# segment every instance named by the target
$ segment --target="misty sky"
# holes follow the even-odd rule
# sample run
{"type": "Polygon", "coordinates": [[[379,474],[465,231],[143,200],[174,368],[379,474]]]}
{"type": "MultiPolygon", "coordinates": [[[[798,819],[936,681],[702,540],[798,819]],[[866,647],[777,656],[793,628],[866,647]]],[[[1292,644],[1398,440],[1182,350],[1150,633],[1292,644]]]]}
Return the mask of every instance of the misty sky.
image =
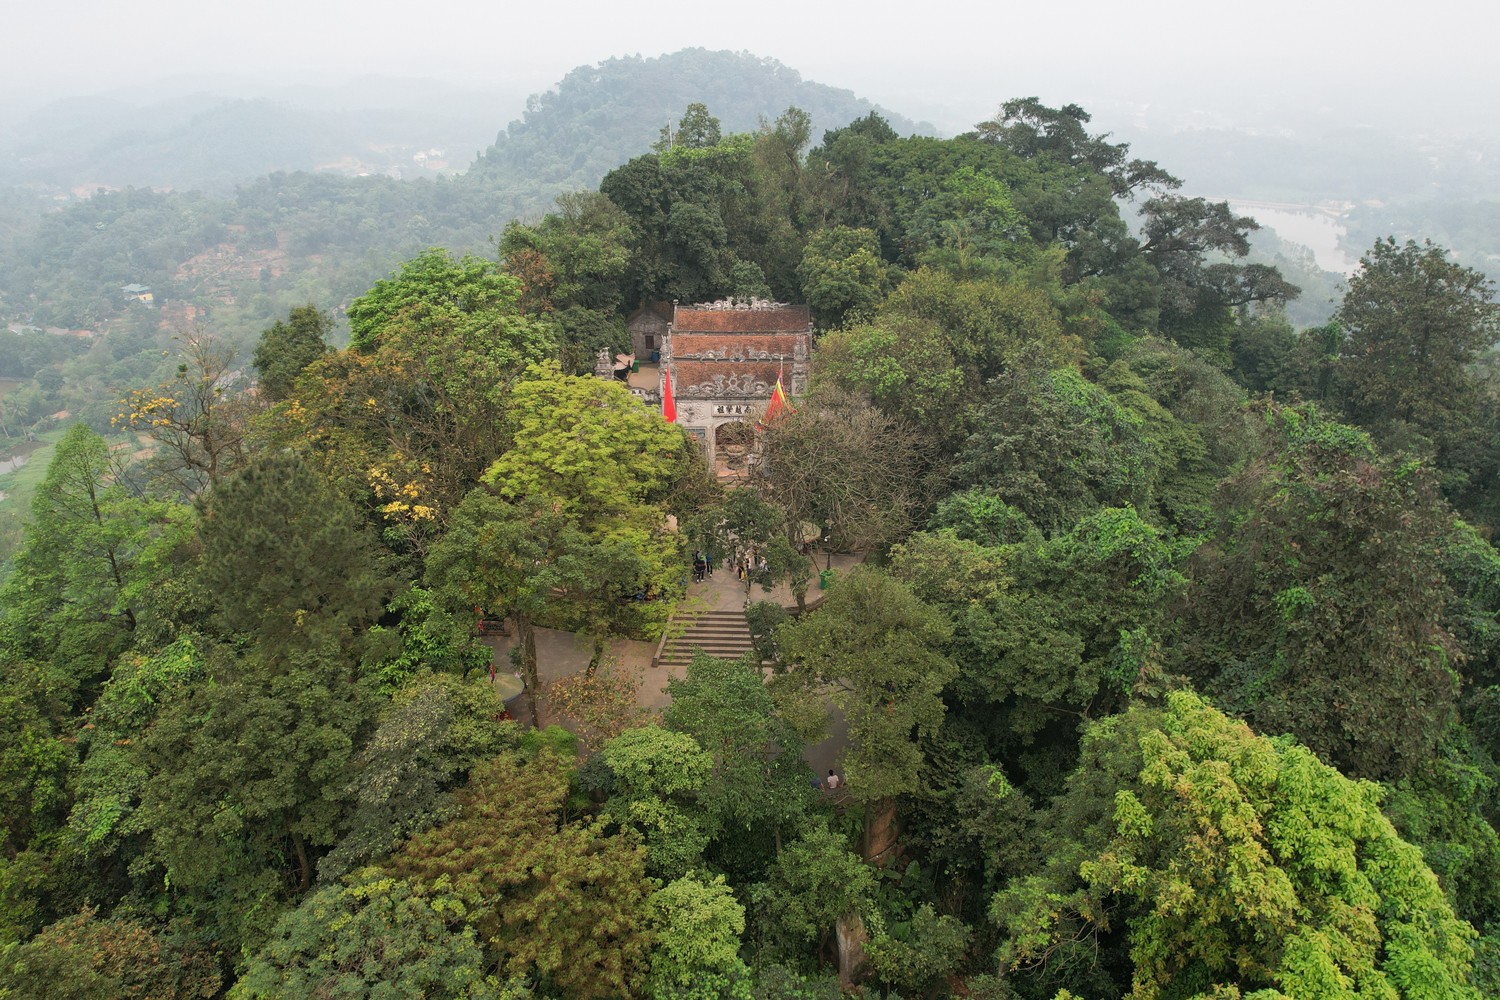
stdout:
{"type": "Polygon", "coordinates": [[[1490,53],[1500,14],[1479,0],[1433,0],[1427,4],[1269,0],[1236,6],[1179,0],[1131,4],[1082,0],[1067,3],[929,2],[766,0],[750,5],[692,2],[476,2],[472,0],[263,0],[250,4],[219,4],[203,0],[140,0],[124,5],[87,0],[17,0],[0,30],[0,85],[12,103],[103,91],[171,76],[233,75],[254,83],[333,82],[365,74],[421,76],[525,94],[547,88],[572,67],[618,55],[657,55],[689,46],[741,50],[777,59],[819,82],[846,87],[902,113],[952,129],[989,116],[1006,97],[1037,94],[1049,103],[1155,100],[1212,112],[1218,106],[1285,103],[1359,109],[1364,115],[1422,115],[1459,104],[1484,108],[1500,87],[1500,63],[1490,53]]]}

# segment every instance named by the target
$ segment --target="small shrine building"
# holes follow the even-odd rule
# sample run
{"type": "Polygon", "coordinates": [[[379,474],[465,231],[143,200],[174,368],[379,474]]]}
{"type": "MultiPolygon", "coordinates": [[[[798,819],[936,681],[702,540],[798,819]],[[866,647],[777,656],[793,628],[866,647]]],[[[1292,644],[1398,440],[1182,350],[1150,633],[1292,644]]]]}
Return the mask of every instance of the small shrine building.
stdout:
{"type": "Polygon", "coordinates": [[[658,391],[664,393],[669,376],[679,424],[702,443],[711,465],[716,464],[721,449],[744,438],[742,424],[754,421],[769,404],[779,378],[788,396],[797,397],[806,392],[812,332],[810,308],[754,298],[748,302],[730,300],[694,305],[674,304],[670,323],[661,340],[658,391]]]}

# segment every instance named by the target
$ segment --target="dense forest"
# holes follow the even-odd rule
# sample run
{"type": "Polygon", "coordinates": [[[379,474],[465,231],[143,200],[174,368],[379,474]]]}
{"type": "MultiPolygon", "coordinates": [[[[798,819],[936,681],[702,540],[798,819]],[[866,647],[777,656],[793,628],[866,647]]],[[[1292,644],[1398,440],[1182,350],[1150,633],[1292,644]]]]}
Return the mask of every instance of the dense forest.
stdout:
{"type": "MultiPolygon", "coordinates": [[[[548,92],[531,98],[526,111],[475,158],[475,146],[447,151],[458,174],[393,168],[361,176],[315,165],[388,156],[394,137],[428,134],[401,115],[367,125],[366,115],[295,109],[264,100],[213,103],[200,98],[134,109],[115,106],[53,108],[0,144],[0,182],[10,182],[0,220],[0,317],[36,326],[105,330],[127,313],[117,290],[126,284],[150,285],[159,301],[187,305],[248,345],[261,326],[307,300],[345,304],[398,263],[435,244],[461,252],[490,253],[492,239],[511,219],[541,217],[559,194],[594,187],[607,171],[648,148],[692,100],[711,99],[729,128],[745,132],[792,104],[808,111],[819,130],[879,110],[850,92],[805,80],[787,66],[747,54],[690,49],[656,58],[617,58],[573,71],[548,92]],[[55,200],[85,181],[100,189],[56,211],[55,200]]],[[[931,130],[881,111],[903,133],[931,130]]],[[[457,128],[430,115],[427,130],[457,128]]]]}
{"type": "MultiPolygon", "coordinates": [[[[746,132],[692,102],[655,143],[542,217],[505,226],[494,256],[424,248],[347,305],[348,347],[332,346],[334,298],[312,298],[263,328],[246,369],[209,330],[183,339],[139,378],[103,424],[73,423],[60,435],[0,592],[0,997],[825,997],[1148,998],[1475,997],[1500,994],[1500,667],[1497,309],[1489,282],[1432,243],[1374,240],[1330,323],[1296,330],[1284,310],[1300,288],[1247,253],[1255,224],[1093,130],[1086,111],[1022,98],[956,139],[903,136],[873,112],[821,133],[797,106],[746,132]],[[818,325],[810,391],[756,432],[749,481],[722,487],[685,433],[616,383],[586,375],[598,347],[624,347],[624,317],[643,302],[727,297],[807,302],[818,325]],[[669,707],[645,716],[611,698],[607,639],[657,637],[684,590],[694,551],[759,550],[751,582],[805,591],[819,568],[797,544],[807,523],[861,560],[810,611],[751,604],[757,651],[738,663],[701,656],[669,681],[669,707]],[[540,628],[566,629],[596,642],[570,715],[593,726],[532,728],[501,718],[475,620],[507,622],[535,718],[540,628]],[[819,790],[804,755],[838,717],[846,730],[839,796],[819,790]]],[[[286,186],[335,181],[270,179],[239,198],[271,215],[286,186]]],[[[476,227],[460,187],[438,182],[424,196],[476,227]]],[[[191,214],[190,202],[134,191],[144,211],[191,214]]]]}

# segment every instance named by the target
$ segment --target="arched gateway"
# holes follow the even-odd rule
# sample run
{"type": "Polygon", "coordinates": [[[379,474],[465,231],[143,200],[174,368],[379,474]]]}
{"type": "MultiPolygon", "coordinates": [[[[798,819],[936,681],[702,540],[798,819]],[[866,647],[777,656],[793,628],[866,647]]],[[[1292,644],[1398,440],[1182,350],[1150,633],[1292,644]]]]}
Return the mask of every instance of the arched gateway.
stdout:
{"type": "Polygon", "coordinates": [[[688,306],[674,304],[670,324],[662,339],[659,382],[662,389],[670,372],[678,423],[701,440],[711,463],[718,459],[720,446],[737,446],[744,432],[737,426],[765,411],[779,379],[790,396],[796,397],[806,390],[812,326],[809,308],[755,299],[744,303],[731,300],[688,306]]]}

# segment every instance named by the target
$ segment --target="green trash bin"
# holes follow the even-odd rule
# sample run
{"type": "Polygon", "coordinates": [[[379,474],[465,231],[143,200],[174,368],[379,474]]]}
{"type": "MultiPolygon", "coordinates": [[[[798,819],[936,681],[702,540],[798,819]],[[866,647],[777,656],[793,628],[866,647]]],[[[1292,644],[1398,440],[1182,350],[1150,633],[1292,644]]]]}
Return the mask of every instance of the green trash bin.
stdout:
{"type": "Polygon", "coordinates": [[[819,571],[819,589],[826,590],[832,582],[836,571],[830,570],[819,571]]]}

